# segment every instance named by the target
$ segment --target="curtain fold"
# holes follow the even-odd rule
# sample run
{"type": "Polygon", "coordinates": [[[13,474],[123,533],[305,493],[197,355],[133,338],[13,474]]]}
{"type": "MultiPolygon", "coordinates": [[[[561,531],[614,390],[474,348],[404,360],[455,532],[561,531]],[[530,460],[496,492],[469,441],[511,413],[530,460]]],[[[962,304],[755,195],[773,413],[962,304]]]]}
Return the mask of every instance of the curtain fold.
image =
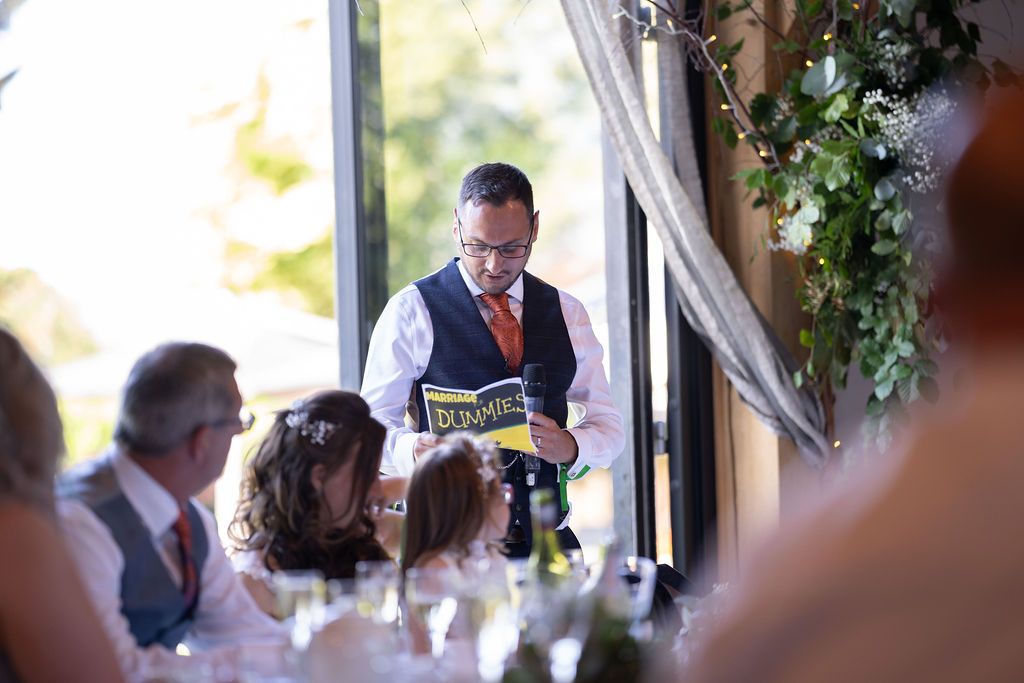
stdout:
{"type": "MultiPolygon", "coordinates": [[[[606,0],[560,0],[606,128],[634,194],[663,243],[665,257],[685,318],[707,345],[744,402],[771,431],[792,438],[808,465],[821,467],[831,450],[825,437],[826,420],[820,400],[807,386],[797,390],[791,376],[798,366],[747,296],[708,232],[699,175],[693,153],[693,141],[689,126],[673,126],[677,138],[672,142],[679,166],[678,175],[653,134],[640,90],[627,55],[613,24],[620,8],[617,2],[606,0]]],[[[682,60],[668,66],[679,71],[677,85],[667,96],[686,96],[682,60]]]]}

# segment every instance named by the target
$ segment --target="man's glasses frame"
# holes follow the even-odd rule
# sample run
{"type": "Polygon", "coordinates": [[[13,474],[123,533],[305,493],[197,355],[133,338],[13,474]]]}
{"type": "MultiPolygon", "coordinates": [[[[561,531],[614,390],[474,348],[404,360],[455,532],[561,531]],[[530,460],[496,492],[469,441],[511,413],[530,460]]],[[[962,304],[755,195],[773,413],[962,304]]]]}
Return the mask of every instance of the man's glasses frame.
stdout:
{"type": "Polygon", "coordinates": [[[465,255],[472,258],[488,258],[493,250],[497,250],[500,256],[507,259],[517,259],[524,258],[527,254],[534,234],[536,223],[535,217],[531,218],[531,229],[528,237],[527,244],[515,244],[495,246],[476,243],[466,243],[463,237],[461,219],[456,211],[457,223],[461,247],[465,255]]]}
{"type": "Polygon", "coordinates": [[[243,406],[236,417],[232,418],[227,418],[207,423],[205,426],[213,428],[219,428],[229,426],[238,426],[242,433],[249,431],[255,423],[255,416],[247,407],[243,406]]]}

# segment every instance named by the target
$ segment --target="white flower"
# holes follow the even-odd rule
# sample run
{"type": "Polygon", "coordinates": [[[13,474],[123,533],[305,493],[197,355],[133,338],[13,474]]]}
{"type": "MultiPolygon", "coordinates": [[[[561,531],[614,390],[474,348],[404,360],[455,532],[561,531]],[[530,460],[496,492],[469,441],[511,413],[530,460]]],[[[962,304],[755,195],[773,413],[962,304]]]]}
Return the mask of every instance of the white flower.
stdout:
{"type": "Polygon", "coordinates": [[[956,104],[944,91],[926,92],[907,98],[896,95],[886,95],[880,90],[865,92],[864,103],[872,108],[865,117],[879,126],[879,136],[887,146],[896,153],[905,172],[904,182],[912,190],[921,194],[937,189],[944,167],[937,159],[939,146],[945,143],[945,129],[956,109],[956,104]]]}
{"type": "Polygon", "coordinates": [[[319,445],[326,445],[326,439],[337,429],[338,425],[322,420],[310,421],[309,413],[305,410],[302,401],[295,401],[289,413],[285,418],[285,424],[290,428],[298,430],[301,436],[308,437],[312,443],[319,445]]]}

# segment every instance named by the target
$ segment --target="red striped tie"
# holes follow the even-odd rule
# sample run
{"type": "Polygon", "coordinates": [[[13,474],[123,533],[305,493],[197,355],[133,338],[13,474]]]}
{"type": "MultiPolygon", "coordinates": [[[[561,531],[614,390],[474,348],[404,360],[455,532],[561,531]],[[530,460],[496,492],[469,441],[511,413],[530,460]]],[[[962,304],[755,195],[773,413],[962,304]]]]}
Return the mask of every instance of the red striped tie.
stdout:
{"type": "Polygon", "coordinates": [[[485,293],[480,295],[481,300],[489,307],[493,314],[490,325],[492,334],[506,362],[507,368],[513,375],[517,374],[522,360],[524,345],[523,333],[519,323],[510,309],[508,298],[508,293],[503,293],[495,295],[485,293]]]}
{"type": "Polygon", "coordinates": [[[178,537],[180,558],[182,571],[182,592],[187,606],[191,608],[197,596],[198,591],[197,572],[192,550],[192,539],[190,522],[183,508],[172,528],[178,537]]]}

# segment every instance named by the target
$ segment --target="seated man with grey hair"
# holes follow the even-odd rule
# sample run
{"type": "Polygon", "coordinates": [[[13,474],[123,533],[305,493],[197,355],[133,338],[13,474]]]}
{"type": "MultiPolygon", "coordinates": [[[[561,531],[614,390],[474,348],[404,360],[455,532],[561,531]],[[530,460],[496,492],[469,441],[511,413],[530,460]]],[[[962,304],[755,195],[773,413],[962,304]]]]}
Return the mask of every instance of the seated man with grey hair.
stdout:
{"type": "Polygon", "coordinates": [[[260,611],[235,575],[219,541],[213,516],[193,498],[221,474],[233,437],[250,428],[252,420],[241,415],[242,401],[234,376],[236,364],[224,351],[198,343],[167,343],[143,355],[133,366],[122,394],[113,444],[103,456],[69,470],[58,483],[59,511],[66,540],[125,673],[130,680],[175,667],[175,648],[185,640],[193,652],[209,650],[212,665],[230,658],[230,651],[220,647],[282,637],[281,627],[260,611]]]}

